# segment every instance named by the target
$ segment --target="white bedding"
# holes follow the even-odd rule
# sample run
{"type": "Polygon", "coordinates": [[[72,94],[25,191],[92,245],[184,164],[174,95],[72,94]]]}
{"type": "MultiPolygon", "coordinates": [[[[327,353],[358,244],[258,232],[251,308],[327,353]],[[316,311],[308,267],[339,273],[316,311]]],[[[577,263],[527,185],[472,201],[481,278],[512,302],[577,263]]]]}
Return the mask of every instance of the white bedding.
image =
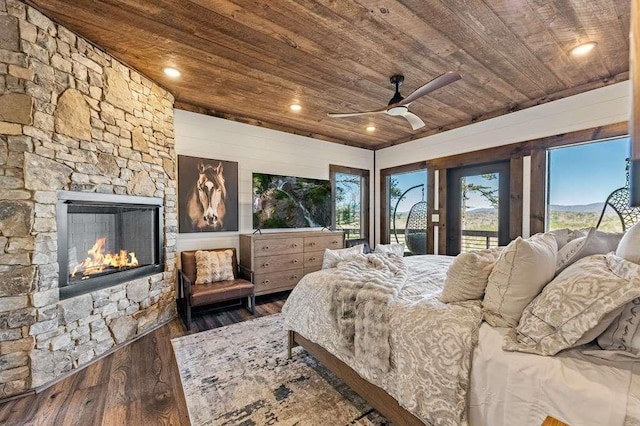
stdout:
{"type": "Polygon", "coordinates": [[[515,352],[505,352],[501,348],[506,328],[494,328],[483,322],[480,331],[479,343],[474,352],[468,408],[470,425],[540,425],[548,415],[571,425],[640,425],[640,363],[605,363],[582,354],[577,348],[551,357],[515,352]]]}
{"type": "MultiPolygon", "coordinates": [[[[468,399],[468,415],[471,426],[530,425],[539,426],[547,415],[574,425],[640,426],[640,363],[614,364],[589,357],[574,350],[552,357],[502,351],[502,339],[507,329],[494,328],[484,322],[480,328],[478,347],[474,350],[468,399]]],[[[338,357],[328,311],[328,296],[326,284],[331,272],[325,269],[317,273],[318,280],[306,279],[293,292],[283,310],[287,316],[288,328],[296,330],[338,357]]],[[[446,268],[452,259],[441,256],[415,256],[406,258],[410,273],[408,282],[399,297],[399,304],[411,311],[428,301],[442,287],[446,268]]],[[[366,379],[381,387],[401,401],[401,405],[420,417],[416,397],[427,398],[420,384],[411,385],[404,393],[397,373],[373,374],[350,359],[343,359],[366,379]]],[[[394,364],[409,364],[414,377],[419,377],[420,360],[415,359],[408,363],[404,360],[395,359],[394,364]]],[[[400,342],[392,335],[392,351],[400,342]]],[[[409,330],[401,336],[405,339],[409,330]]]]}

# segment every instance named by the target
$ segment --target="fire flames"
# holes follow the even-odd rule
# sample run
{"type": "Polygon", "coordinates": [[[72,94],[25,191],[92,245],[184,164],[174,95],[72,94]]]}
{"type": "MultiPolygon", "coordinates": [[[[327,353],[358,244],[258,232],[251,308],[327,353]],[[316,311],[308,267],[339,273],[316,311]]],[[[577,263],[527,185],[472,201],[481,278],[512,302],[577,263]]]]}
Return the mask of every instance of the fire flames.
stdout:
{"type": "Polygon", "coordinates": [[[87,278],[91,275],[100,273],[109,268],[116,268],[120,269],[138,266],[138,261],[134,252],[127,252],[127,250],[120,250],[118,254],[109,253],[105,253],[105,248],[106,238],[100,237],[88,252],[88,257],[81,263],[75,266],[70,276],[74,278],[77,273],[82,272],[83,279],[87,278]]]}

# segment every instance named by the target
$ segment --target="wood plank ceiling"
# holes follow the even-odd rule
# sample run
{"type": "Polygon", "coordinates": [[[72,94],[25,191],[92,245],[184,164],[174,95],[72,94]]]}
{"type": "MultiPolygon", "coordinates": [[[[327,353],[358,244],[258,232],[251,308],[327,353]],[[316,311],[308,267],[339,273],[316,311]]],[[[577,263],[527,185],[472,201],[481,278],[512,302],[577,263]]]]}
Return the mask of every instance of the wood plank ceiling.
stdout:
{"type": "Polygon", "coordinates": [[[630,0],[223,0],[27,0],[32,6],[78,33],[173,92],[180,107],[330,141],[375,149],[392,145],[628,79],[630,0]],[[336,119],[326,118],[326,112],[369,110],[384,107],[393,94],[388,77],[398,73],[406,75],[401,92],[405,95],[448,69],[462,73],[463,79],[412,104],[410,109],[425,121],[426,127],[413,132],[404,118],[383,116],[336,119]],[[598,43],[593,53],[576,59],[568,50],[590,40],[598,43]],[[179,69],[183,75],[174,81],[162,73],[166,65],[179,69]],[[295,114],[287,107],[297,101],[303,110],[295,114]],[[364,127],[373,123],[378,130],[369,134],[364,127]]]}

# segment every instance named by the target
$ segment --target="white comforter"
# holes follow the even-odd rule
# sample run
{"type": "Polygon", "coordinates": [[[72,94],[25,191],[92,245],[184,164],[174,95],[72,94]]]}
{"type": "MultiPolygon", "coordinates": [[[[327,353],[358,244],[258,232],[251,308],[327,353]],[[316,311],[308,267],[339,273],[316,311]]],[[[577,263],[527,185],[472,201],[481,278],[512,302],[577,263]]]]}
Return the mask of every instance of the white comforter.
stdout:
{"type": "MultiPolygon", "coordinates": [[[[506,352],[501,349],[504,330],[481,324],[479,336],[480,342],[473,354],[473,367],[470,381],[460,378],[463,389],[457,390],[458,403],[444,400],[443,395],[434,383],[432,360],[426,360],[422,341],[437,336],[444,350],[455,354],[463,348],[475,346],[475,342],[456,342],[455,331],[441,324],[420,322],[420,313],[424,306],[445,306],[436,301],[441,291],[447,269],[453,258],[442,256],[415,256],[406,259],[409,270],[409,279],[393,307],[391,344],[393,368],[387,374],[372,370],[339,353],[335,328],[329,313],[329,285],[335,271],[325,270],[306,276],[293,291],[283,309],[286,327],[319,344],[356,370],[363,378],[384,389],[404,407],[427,423],[448,424],[465,421],[451,414],[460,412],[459,400],[468,403],[469,420],[472,425],[539,425],[548,414],[575,425],[640,426],[640,373],[638,364],[624,367],[599,362],[573,351],[554,357],[544,357],[528,354],[506,352]],[[425,401],[438,401],[441,410],[429,411],[425,401]]],[[[464,305],[469,312],[463,327],[472,327],[478,310],[477,302],[464,305]]],[[[468,372],[468,365],[436,366],[434,370],[468,372]]]]}

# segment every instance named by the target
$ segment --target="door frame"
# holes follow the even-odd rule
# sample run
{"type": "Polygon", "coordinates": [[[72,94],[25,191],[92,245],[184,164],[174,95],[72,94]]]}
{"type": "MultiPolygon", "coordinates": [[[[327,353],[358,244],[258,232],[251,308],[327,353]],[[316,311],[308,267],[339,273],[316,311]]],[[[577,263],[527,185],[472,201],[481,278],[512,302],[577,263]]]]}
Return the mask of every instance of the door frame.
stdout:
{"type": "Polygon", "coordinates": [[[461,191],[460,178],[467,176],[474,176],[491,173],[499,173],[499,185],[498,189],[499,203],[499,217],[498,244],[502,246],[506,245],[511,241],[510,225],[511,184],[511,164],[509,160],[501,161],[447,169],[447,225],[446,236],[447,240],[446,249],[446,255],[456,255],[460,253],[461,243],[461,191]]]}

